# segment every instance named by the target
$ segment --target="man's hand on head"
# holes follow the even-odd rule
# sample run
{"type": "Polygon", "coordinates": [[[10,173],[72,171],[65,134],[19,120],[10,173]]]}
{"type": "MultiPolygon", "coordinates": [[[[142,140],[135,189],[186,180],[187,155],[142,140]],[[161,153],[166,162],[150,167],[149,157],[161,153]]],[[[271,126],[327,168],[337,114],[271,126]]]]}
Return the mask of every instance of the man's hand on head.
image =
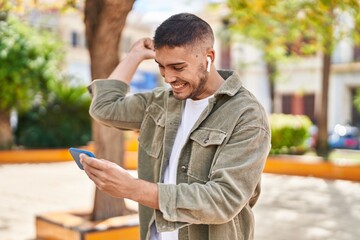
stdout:
{"type": "Polygon", "coordinates": [[[142,38],[135,42],[132,47],[129,54],[139,54],[142,58],[143,60],[150,59],[154,59],[155,57],[155,53],[153,41],[149,38],[142,38]]]}
{"type": "Polygon", "coordinates": [[[142,38],[134,43],[130,51],[126,57],[120,62],[107,79],[116,79],[124,82],[130,84],[131,81],[140,63],[144,60],[151,59],[155,59],[155,54],[153,41],[149,38],[142,38]]]}

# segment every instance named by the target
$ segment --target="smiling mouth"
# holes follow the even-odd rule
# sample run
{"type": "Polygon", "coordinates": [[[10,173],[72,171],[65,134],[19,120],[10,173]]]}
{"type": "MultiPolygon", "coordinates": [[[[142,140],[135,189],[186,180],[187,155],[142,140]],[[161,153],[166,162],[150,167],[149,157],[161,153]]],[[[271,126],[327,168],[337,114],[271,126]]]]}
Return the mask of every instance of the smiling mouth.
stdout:
{"type": "Polygon", "coordinates": [[[171,87],[175,90],[179,90],[185,87],[186,85],[186,83],[175,83],[171,84],[171,87]]]}

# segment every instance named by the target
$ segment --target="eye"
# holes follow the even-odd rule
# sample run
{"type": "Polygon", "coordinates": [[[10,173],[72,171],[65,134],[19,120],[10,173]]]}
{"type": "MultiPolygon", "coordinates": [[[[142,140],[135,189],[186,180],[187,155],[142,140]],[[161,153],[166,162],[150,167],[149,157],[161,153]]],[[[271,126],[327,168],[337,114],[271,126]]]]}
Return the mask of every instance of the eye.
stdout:
{"type": "Polygon", "coordinates": [[[176,71],[180,71],[184,70],[184,67],[178,67],[174,66],[173,69],[176,71]]]}

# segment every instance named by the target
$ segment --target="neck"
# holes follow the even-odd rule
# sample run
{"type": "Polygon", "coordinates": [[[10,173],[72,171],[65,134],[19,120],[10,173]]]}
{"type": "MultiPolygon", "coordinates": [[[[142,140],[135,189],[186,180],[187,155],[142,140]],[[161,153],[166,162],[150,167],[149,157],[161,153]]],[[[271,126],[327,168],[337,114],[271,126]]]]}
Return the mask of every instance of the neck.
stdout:
{"type": "Polygon", "coordinates": [[[208,82],[209,82],[211,87],[212,93],[215,93],[221,86],[224,82],[225,81],[221,76],[216,70],[217,69],[212,68],[210,72],[209,71],[208,82]]]}

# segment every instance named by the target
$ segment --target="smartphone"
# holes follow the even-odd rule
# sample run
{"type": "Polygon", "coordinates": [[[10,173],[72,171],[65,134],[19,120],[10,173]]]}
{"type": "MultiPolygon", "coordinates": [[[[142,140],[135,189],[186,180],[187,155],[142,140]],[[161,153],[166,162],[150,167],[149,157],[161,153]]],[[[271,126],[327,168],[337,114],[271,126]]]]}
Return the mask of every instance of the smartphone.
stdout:
{"type": "Polygon", "coordinates": [[[86,150],[75,148],[69,148],[69,151],[76,163],[81,170],[84,170],[83,166],[80,161],[80,156],[78,156],[82,153],[83,153],[91,157],[95,157],[95,155],[91,152],[86,150]]]}

